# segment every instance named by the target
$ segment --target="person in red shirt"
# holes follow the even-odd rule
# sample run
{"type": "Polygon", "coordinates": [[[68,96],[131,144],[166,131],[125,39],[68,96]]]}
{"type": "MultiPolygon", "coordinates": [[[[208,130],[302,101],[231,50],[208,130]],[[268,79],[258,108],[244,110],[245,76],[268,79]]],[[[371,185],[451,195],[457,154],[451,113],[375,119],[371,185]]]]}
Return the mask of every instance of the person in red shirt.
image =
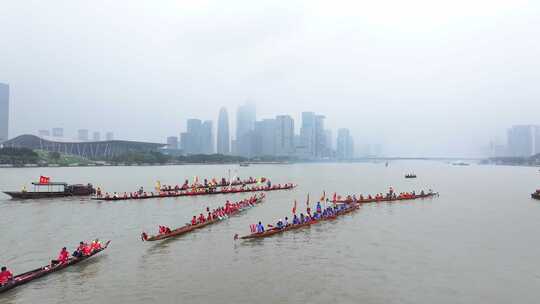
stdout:
{"type": "Polygon", "coordinates": [[[84,256],[88,256],[90,255],[92,250],[91,251],[91,246],[87,245],[89,244],[83,243],[82,253],[84,256]]]}
{"type": "Polygon", "coordinates": [[[191,221],[191,225],[196,225],[197,224],[197,220],[196,216],[193,216],[192,220],[191,221]]]}
{"type": "Polygon", "coordinates": [[[58,256],[57,261],[62,264],[67,262],[69,259],[69,253],[66,248],[67,247],[63,247],[61,251],[58,256]]]}
{"type": "Polygon", "coordinates": [[[7,283],[13,279],[13,275],[11,271],[8,270],[6,266],[4,266],[1,268],[0,275],[0,286],[1,286],[7,283]]]}
{"type": "Polygon", "coordinates": [[[93,252],[101,249],[102,248],[101,244],[98,239],[96,239],[92,242],[91,247],[91,251],[93,252]]]}

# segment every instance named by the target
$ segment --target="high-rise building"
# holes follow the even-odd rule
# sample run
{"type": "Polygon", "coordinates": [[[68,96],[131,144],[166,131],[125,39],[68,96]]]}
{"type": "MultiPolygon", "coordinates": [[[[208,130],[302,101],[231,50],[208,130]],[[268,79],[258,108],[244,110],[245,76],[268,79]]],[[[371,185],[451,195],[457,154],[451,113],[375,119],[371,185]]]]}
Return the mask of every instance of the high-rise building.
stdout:
{"type": "Polygon", "coordinates": [[[316,115],[315,118],[315,145],[314,156],[317,158],[325,157],[327,153],[326,142],[326,135],[324,127],[324,122],[325,116],[321,115],[316,115]]]}
{"type": "Polygon", "coordinates": [[[253,132],[256,119],[256,110],[255,105],[251,104],[247,104],[239,107],[237,113],[236,138],[237,150],[237,154],[241,156],[250,157],[252,153],[251,149],[253,145],[252,141],[253,137],[253,132]]]}
{"type": "Polygon", "coordinates": [[[106,135],[106,139],[107,141],[111,141],[114,140],[114,133],[112,132],[107,132],[106,135]]]}
{"type": "Polygon", "coordinates": [[[288,115],[280,115],[276,117],[276,138],[275,142],[276,148],[276,156],[289,156],[295,154],[295,142],[294,125],[294,121],[292,117],[288,115]]]}
{"type": "Polygon", "coordinates": [[[88,129],[79,129],[77,139],[81,141],[88,141],[89,137],[89,133],[88,129]]]}
{"type": "Polygon", "coordinates": [[[9,134],[9,97],[10,93],[9,89],[9,85],[0,83],[0,143],[4,141],[8,140],[9,134]]]}
{"type": "Polygon", "coordinates": [[[202,121],[199,119],[187,119],[187,132],[182,134],[181,135],[181,146],[185,153],[190,154],[201,154],[201,139],[202,121]]]}
{"type": "Polygon", "coordinates": [[[214,144],[213,146],[214,140],[213,131],[213,126],[212,121],[208,120],[203,122],[201,126],[200,138],[201,148],[201,153],[206,154],[213,154],[214,152],[214,144]]]}
{"type": "Polygon", "coordinates": [[[338,130],[337,143],[337,155],[338,159],[344,160],[351,159],[354,157],[354,143],[351,135],[349,129],[345,129],[343,128],[338,130]]]}
{"type": "Polygon", "coordinates": [[[334,150],[333,149],[333,143],[332,130],[328,129],[327,129],[323,132],[325,132],[325,147],[330,151],[334,150]]]}
{"type": "Polygon", "coordinates": [[[93,141],[101,141],[101,136],[100,132],[96,131],[94,132],[93,133],[93,141]]]}
{"type": "Polygon", "coordinates": [[[226,155],[231,152],[230,147],[229,121],[227,109],[224,107],[220,109],[218,120],[217,141],[217,153],[226,155]]]}
{"type": "Polygon", "coordinates": [[[508,130],[507,145],[509,156],[520,157],[528,157],[536,153],[536,145],[535,141],[537,137],[535,132],[539,126],[527,125],[515,125],[508,130]]]}
{"type": "Polygon", "coordinates": [[[62,138],[64,133],[64,132],[63,128],[53,128],[52,131],[52,136],[58,138],[62,138]]]}
{"type": "Polygon", "coordinates": [[[300,130],[301,146],[304,147],[305,152],[311,157],[315,156],[314,155],[315,145],[315,113],[311,112],[302,112],[302,122],[300,130]]]}
{"type": "Polygon", "coordinates": [[[320,158],[325,156],[326,148],[326,136],[324,126],[324,122],[325,116],[321,115],[317,115],[312,112],[302,112],[302,125],[300,131],[300,135],[302,139],[302,145],[306,148],[309,155],[313,158],[320,158]]]}
{"type": "Polygon", "coordinates": [[[42,138],[49,137],[50,135],[50,130],[44,129],[40,129],[42,130],[38,130],[38,136],[42,138]]]}
{"type": "Polygon", "coordinates": [[[253,156],[272,156],[276,155],[276,142],[277,136],[276,119],[262,119],[264,120],[255,122],[254,129],[252,137],[252,145],[251,152],[253,156]]]}
{"type": "Polygon", "coordinates": [[[178,148],[178,137],[176,136],[171,136],[167,137],[167,149],[173,150],[177,150],[178,148]]]}
{"type": "Polygon", "coordinates": [[[199,119],[187,119],[187,131],[181,134],[180,139],[180,143],[181,147],[186,154],[210,154],[214,153],[214,146],[213,125],[212,121],[205,121],[203,122],[199,119]]]}

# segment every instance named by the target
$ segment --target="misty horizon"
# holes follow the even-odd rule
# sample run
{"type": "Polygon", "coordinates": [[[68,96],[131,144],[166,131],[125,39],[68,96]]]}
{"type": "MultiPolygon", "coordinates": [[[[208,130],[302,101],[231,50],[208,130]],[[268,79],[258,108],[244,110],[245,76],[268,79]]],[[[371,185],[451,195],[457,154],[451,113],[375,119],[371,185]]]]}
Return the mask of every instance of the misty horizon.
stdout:
{"type": "Polygon", "coordinates": [[[5,17],[0,20],[0,36],[6,46],[0,52],[0,82],[10,85],[10,137],[56,127],[64,128],[64,137],[75,137],[78,129],[113,133],[116,139],[165,142],[167,136],[177,136],[186,130],[186,119],[213,120],[215,135],[219,109],[227,107],[232,138],[236,132],[236,108],[248,101],[256,104],[258,120],[285,114],[294,117],[296,133],[301,123],[301,112],[312,111],[326,116],[325,125],[336,135],[338,128],[349,128],[357,146],[380,144],[386,156],[484,156],[483,148],[492,140],[506,144],[506,130],[513,125],[540,124],[539,112],[540,46],[538,35],[540,5],[519,1],[509,3],[488,1],[437,3],[427,1],[360,3],[300,1],[283,3],[239,1],[225,5],[216,1],[191,2],[165,1],[158,5],[142,2],[82,3],[7,1],[5,17]]]}

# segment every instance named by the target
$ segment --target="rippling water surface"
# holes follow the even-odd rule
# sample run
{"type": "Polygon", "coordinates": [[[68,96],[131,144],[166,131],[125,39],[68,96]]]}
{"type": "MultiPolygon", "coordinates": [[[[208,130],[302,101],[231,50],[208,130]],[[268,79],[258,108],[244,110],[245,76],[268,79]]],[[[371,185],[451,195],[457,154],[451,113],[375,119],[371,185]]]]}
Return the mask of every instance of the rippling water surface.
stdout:
{"type": "Polygon", "coordinates": [[[158,179],[164,184],[180,183],[187,177],[226,176],[229,169],[242,177],[267,175],[276,183],[294,182],[300,185],[295,191],[269,192],[263,204],[229,220],[175,239],[154,243],[141,243],[139,236],[142,230],[155,232],[157,225],[180,226],[207,206],[221,206],[227,199],[236,200],[247,196],[243,195],[153,199],[138,201],[100,202],[83,199],[63,199],[16,202],[0,193],[0,264],[7,264],[16,273],[37,267],[54,257],[62,246],[74,247],[79,241],[97,237],[113,240],[109,249],[102,254],[80,264],[0,295],[1,303],[331,303],[537,303],[540,298],[540,202],[530,199],[530,193],[540,186],[540,174],[536,168],[480,166],[454,167],[442,162],[394,162],[387,168],[382,164],[315,164],[231,166],[193,166],[0,169],[0,187],[15,190],[43,175],[50,175],[57,181],[92,183],[111,191],[134,191],[141,185],[150,190],[158,179]],[[431,188],[441,193],[440,198],[394,203],[365,204],[356,212],[333,221],[315,225],[309,228],[250,242],[233,240],[234,233],[248,234],[250,224],[262,220],[265,224],[289,214],[296,198],[300,210],[304,208],[307,192],[314,200],[323,193],[369,193],[384,192],[391,184],[398,192],[431,188]],[[417,173],[418,179],[406,180],[402,176],[409,172],[417,173]]]}

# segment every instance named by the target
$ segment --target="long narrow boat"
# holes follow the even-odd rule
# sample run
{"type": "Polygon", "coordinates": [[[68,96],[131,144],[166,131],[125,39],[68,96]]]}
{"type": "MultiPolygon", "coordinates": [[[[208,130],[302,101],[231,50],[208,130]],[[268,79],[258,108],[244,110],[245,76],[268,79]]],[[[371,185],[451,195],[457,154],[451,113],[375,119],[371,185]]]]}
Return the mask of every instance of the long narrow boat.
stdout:
{"type": "Polygon", "coordinates": [[[111,241],[107,241],[104,246],[100,249],[95,251],[89,255],[77,258],[75,257],[70,257],[68,261],[62,264],[58,264],[54,266],[48,265],[17,275],[10,281],[7,284],[0,286],[0,294],[6,291],[27,283],[34,280],[64,269],[70,266],[72,266],[90,258],[91,257],[103,251],[107,248],[111,241]]]}
{"type": "Polygon", "coordinates": [[[193,189],[194,187],[198,189],[204,189],[208,188],[225,187],[233,186],[248,185],[255,184],[260,182],[263,183],[267,181],[267,177],[262,177],[258,180],[257,179],[249,180],[242,180],[238,181],[238,180],[231,182],[227,182],[225,183],[221,182],[217,184],[209,185],[211,184],[203,185],[205,184],[193,186],[195,185],[188,186],[187,187],[185,183],[181,188],[177,189],[173,188],[165,187],[161,189],[162,191],[167,192],[193,189]]]}
{"type": "MultiPolygon", "coordinates": [[[[151,236],[143,236],[145,235],[144,231],[140,238],[144,241],[156,241],[178,236],[182,235],[207,226],[223,221],[224,219],[217,218],[200,224],[195,225],[187,224],[184,226],[173,230],[169,233],[160,234],[151,236]]],[[[257,199],[253,204],[256,205],[261,203],[265,197],[264,193],[260,195],[257,199]]],[[[250,208],[243,208],[245,209],[240,209],[233,213],[229,214],[229,216],[235,215],[244,212],[250,208]]]]}
{"type": "Polygon", "coordinates": [[[108,201],[131,200],[136,200],[158,198],[178,197],[189,196],[200,196],[207,195],[228,194],[245,193],[254,192],[265,192],[283,190],[289,190],[294,188],[297,186],[294,184],[289,184],[284,186],[278,187],[269,187],[242,189],[237,189],[217,190],[215,191],[205,190],[193,192],[188,191],[180,192],[163,193],[160,195],[133,196],[101,197],[93,197],[92,200],[108,201]]]}
{"type": "Polygon", "coordinates": [[[317,220],[313,220],[300,224],[293,225],[289,225],[284,228],[280,229],[276,228],[270,229],[264,232],[258,233],[252,233],[252,234],[240,237],[240,239],[253,239],[264,238],[272,236],[278,234],[286,232],[286,231],[295,230],[311,226],[311,225],[322,222],[327,221],[333,220],[341,216],[352,212],[360,208],[360,204],[351,204],[348,208],[340,212],[336,215],[321,219],[317,220]]]}
{"type": "MultiPolygon", "coordinates": [[[[413,196],[398,197],[394,198],[394,197],[373,198],[369,199],[367,198],[361,199],[357,199],[356,202],[362,204],[366,203],[381,202],[402,201],[407,200],[411,200],[420,199],[438,196],[438,192],[434,192],[432,193],[428,193],[421,195],[421,194],[413,196]]],[[[335,202],[342,203],[350,203],[354,201],[352,200],[339,200],[335,202]]]]}

